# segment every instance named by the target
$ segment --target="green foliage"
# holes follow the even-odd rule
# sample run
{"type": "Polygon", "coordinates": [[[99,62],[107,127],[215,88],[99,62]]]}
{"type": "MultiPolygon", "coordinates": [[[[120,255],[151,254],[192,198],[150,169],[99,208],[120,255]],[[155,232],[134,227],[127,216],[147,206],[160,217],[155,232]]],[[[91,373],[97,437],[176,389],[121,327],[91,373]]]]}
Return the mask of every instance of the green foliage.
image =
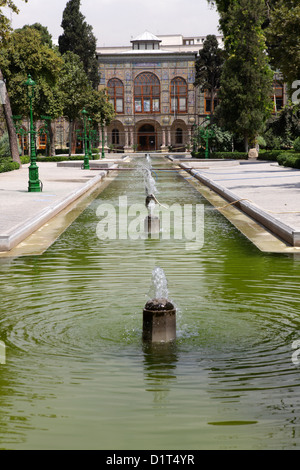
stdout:
{"type": "Polygon", "coordinates": [[[1,162],[0,160],[0,173],[8,172],[16,170],[20,168],[20,167],[19,163],[10,161],[5,162],[1,162]]]}
{"type": "Polygon", "coordinates": [[[300,153],[300,137],[299,137],[295,140],[294,145],[293,147],[295,151],[296,152],[300,153]]]}
{"type": "MultiPolygon", "coordinates": [[[[229,160],[227,159],[234,160],[245,160],[249,157],[248,156],[245,152],[212,152],[209,158],[212,159],[224,159],[229,160]]],[[[194,158],[199,158],[204,159],[205,155],[204,152],[193,152],[191,153],[194,158]]]]}
{"type": "Polygon", "coordinates": [[[277,157],[282,153],[282,150],[260,150],[258,159],[260,160],[277,161],[277,157]]]}
{"type": "Polygon", "coordinates": [[[205,40],[203,44],[203,48],[199,51],[199,55],[196,60],[196,64],[195,65],[196,69],[195,86],[200,86],[202,92],[207,90],[213,92],[217,90],[220,86],[221,73],[224,62],[224,52],[219,46],[217,39],[215,35],[208,35],[205,40]]]}
{"type": "Polygon", "coordinates": [[[42,44],[51,48],[53,48],[54,47],[51,34],[49,32],[48,28],[44,26],[39,23],[35,23],[31,25],[24,25],[23,28],[17,29],[14,31],[19,32],[23,30],[33,29],[37,31],[38,31],[41,37],[42,44]]]}
{"type": "Polygon", "coordinates": [[[20,115],[28,115],[28,100],[26,90],[24,84],[29,73],[37,84],[35,89],[34,110],[35,118],[40,118],[41,115],[49,115],[55,118],[62,115],[61,96],[61,90],[58,88],[57,83],[63,65],[63,61],[59,54],[47,45],[43,44],[41,34],[35,28],[27,27],[12,34],[4,49],[3,47],[0,52],[0,66],[6,79],[7,88],[11,101],[13,114],[20,115]]]}
{"type": "MultiPolygon", "coordinates": [[[[12,13],[18,13],[19,11],[16,5],[13,0],[1,0],[0,7],[1,7],[0,12],[0,43],[3,43],[2,44],[7,40],[12,29],[10,20],[2,11],[2,7],[10,9],[12,13]]],[[[29,0],[25,0],[26,3],[29,0]]]]}
{"type": "Polygon", "coordinates": [[[90,91],[86,108],[91,118],[94,123],[99,124],[103,123],[109,125],[115,116],[115,111],[113,105],[109,101],[107,96],[104,90],[99,91],[94,89],[90,91]]]}
{"type": "Polygon", "coordinates": [[[61,53],[72,52],[78,55],[83,63],[84,69],[90,81],[95,89],[96,89],[99,84],[98,63],[96,53],[97,41],[93,33],[92,27],[86,23],[84,15],[80,11],[81,0],[69,0],[63,13],[63,17],[61,26],[64,30],[63,34],[59,37],[59,49],[61,53]]]}
{"type": "Polygon", "coordinates": [[[277,162],[282,166],[289,167],[293,168],[300,169],[300,153],[290,154],[292,153],[281,153],[277,158],[277,162]]]}
{"type": "Polygon", "coordinates": [[[63,56],[64,62],[58,82],[59,89],[62,90],[63,114],[71,121],[78,119],[82,110],[87,104],[92,91],[82,63],[79,57],[75,54],[71,52],[68,52],[63,56]]]}
{"type": "Polygon", "coordinates": [[[239,2],[231,1],[226,14],[225,43],[227,57],[221,79],[221,87],[219,95],[220,103],[217,109],[216,117],[221,126],[232,132],[244,137],[247,149],[249,140],[250,145],[254,145],[256,137],[260,134],[273,109],[273,104],[270,97],[272,91],[273,73],[269,67],[266,52],[265,38],[261,28],[265,17],[264,0],[240,0],[239,2]]]}
{"type": "Polygon", "coordinates": [[[289,104],[280,111],[277,115],[272,117],[267,124],[266,130],[264,135],[268,148],[290,148],[293,146],[293,142],[300,136],[300,105],[293,105],[289,104]]]}
{"type": "Polygon", "coordinates": [[[292,84],[296,80],[300,79],[300,6],[298,0],[278,0],[275,6],[270,13],[270,22],[269,26],[266,30],[268,49],[271,62],[274,68],[279,69],[283,75],[284,79],[288,84],[292,84]]]}
{"type": "Polygon", "coordinates": [[[2,162],[4,160],[11,159],[11,154],[10,149],[9,138],[7,133],[5,133],[0,139],[0,162],[2,162]]]}

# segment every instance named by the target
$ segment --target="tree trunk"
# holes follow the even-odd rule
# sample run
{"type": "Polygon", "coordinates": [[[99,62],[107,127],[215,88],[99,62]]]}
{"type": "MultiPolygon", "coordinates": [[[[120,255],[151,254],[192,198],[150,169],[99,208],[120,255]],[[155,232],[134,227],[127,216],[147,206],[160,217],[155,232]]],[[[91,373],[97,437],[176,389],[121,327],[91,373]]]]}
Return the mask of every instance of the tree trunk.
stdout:
{"type": "Polygon", "coordinates": [[[53,128],[54,125],[51,120],[49,123],[48,121],[48,128],[50,144],[48,148],[49,148],[49,156],[55,156],[55,131],[53,128]]]}
{"type": "Polygon", "coordinates": [[[244,137],[245,151],[247,155],[249,151],[249,141],[248,136],[246,133],[244,137]]]}
{"type": "MultiPolygon", "coordinates": [[[[9,138],[10,148],[12,160],[20,164],[21,166],[21,159],[20,161],[18,142],[17,136],[14,124],[12,117],[12,112],[11,108],[10,99],[5,85],[4,101],[3,108],[4,114],[9,138]]],[[[0,68],[0,80],[3,81],[3,74],[0,68]]]]}

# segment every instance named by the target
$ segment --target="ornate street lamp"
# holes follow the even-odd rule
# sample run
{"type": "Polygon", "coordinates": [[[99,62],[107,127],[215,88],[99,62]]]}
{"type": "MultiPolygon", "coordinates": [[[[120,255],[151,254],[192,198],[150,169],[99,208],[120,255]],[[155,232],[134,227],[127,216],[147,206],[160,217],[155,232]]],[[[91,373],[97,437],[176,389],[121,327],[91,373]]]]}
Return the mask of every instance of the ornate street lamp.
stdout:
{"type": "Polygon", "coordinates": [[[101,131],[102,147],[102,158],[105,158],[104,145],[105,145],[104,132],[104,124],[102,119],[101,124],[101,131]]]}
{"type": "Polygon", "coordinates": [[[83,108],[82,115],[83,113],[84,129],[84,137],[85,153],[84,160],[83,169],[88,170],[90,169],[89,160],[88,150],[87,135],[87,116],[88,114],[86,110],[84,109],[83,108]]]}
{"type": "Polygon", "coordinates": [[[89,159],[93,159],[92,148],[92,120],[89,116],[88,121],[88,135],[89,149],[88,154],[89,152],[89,159]]]}
{"type": "Polygon", "coordinates": [[[36,84],[30,75],[28,75],[28,78],[24,85],[27,86],[27,94],[29,99],[30,107],[30,146],[31,150],[30,155],[31,162],[29,168],[29,175],[28,192],[41,192],[42,190],[41,183],[39,179],[39,172],[38,167],[36,163],[37,157],[36,158],[35,138],[36,132],[34,128],[33,115],[33,109],[32,104],[34,97],[34,89],[36,84]]]}

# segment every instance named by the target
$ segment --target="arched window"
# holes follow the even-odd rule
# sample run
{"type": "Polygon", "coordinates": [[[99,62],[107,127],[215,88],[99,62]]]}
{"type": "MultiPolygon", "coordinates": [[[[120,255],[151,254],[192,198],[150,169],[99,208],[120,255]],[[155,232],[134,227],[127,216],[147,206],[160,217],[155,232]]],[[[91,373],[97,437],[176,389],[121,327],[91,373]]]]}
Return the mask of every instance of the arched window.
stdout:
{"type": "Polygon", "coordinates": [[[137,76],[135,80],[134,92],[135,108],[135,113],[160,113],[160,83],[158,78],[154,74],[149,72],[145,72],[137,76]]]}
{"type": "Polygon", "coordinates": [[[47,146],[47,134],[41,130],[43,129],[41,127],[38,137],[38,149],[41,150],[45,150],[47,146]]]}
{"type": "Polygon", "coordinates": [[[116,78],[114,78],[108,81],[108,91],[109,99],[114,108],[116,113],[122,114],[124,111],[124,86],[122,81],[116,78]]]}
{"type": "Polygon", "coordinates": [[[112,131],[112,144],[115,145],[119,145],[120,141],[120,134],[118,129],[114,128],[112,131]]]}
{"type": "Polygon", "coordinates": [[[17,135],[18,137],[19,144],[23,154],[28,151],[28,135],[25,127],[23,125],[22,127],[22,131],[17,135]]]}
{"type": "Polygon", "coordinates": [[[183,130],[181,128],[177,128],[176,130],[175,137],[175,143],[178,144],[182,144],[183,142],[183,130]]]}
{"type": "Polygon", "coordinates": [[[186,113],[187,111],[187,98],[188,90],[187,83],[184,79],[180,77],[175,77],[171,82],[170,88],[171,102],[171,108],[172,112],[186,113]]]}

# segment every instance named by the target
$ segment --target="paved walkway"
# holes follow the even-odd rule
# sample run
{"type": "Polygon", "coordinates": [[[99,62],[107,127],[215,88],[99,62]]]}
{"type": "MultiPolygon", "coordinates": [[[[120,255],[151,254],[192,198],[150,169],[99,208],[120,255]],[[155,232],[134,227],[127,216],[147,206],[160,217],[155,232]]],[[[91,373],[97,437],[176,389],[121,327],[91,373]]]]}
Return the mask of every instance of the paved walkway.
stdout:
{"type": "Polygon", "coordinates": [[[191,174],[201,182],[214,191],[243,212],[251,217],[287,243],[295,247],[300,247],[300,170],[282,167],[272,162],[248,161],[186,161],[181,164],[182,168],[189,169],[191,174]]]}
{"type": "MultiPolygon", "coordinates": [[[[83,170],[79,167],[58,167],[57,163],[51,162],[38,163],[39,169],[39,176],[43,186],[43,191],[39,193],[28,193],[28,165],[24,165],[20,170],[0,174],[0,252],[6,252],[10,250],[64,209],[97,186],[100,182],[107,174],[107,169],[96,171],[92,170],[83,170]]],[[[107,167],[108,163],[106,160],[106,164],[100,163],[107,167]]],[[[110,165],[115,164],[111,161],[110,165]]]]}

